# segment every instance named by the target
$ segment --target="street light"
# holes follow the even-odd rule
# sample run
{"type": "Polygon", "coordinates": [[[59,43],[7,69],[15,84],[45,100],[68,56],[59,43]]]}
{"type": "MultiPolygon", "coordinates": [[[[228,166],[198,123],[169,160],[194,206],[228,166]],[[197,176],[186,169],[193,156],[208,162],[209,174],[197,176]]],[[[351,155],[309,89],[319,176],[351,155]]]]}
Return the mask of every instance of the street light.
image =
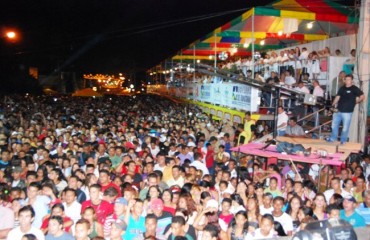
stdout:
{"type": "Polygon", "coordinates": [[[10,31],[6,33],[6,37],[10,39],[15,39],[16,35],[17,34],[13,31],[10,31]]]}

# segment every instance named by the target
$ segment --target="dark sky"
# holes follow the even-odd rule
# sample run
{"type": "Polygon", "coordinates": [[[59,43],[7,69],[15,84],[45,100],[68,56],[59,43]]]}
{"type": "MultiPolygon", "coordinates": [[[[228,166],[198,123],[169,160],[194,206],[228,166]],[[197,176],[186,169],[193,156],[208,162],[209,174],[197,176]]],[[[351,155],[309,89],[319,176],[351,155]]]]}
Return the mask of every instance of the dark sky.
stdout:
{"type": "MultiPolygon", "coordinates": [[[[263,6],[273,1],[269,0],[250,1],[246,0],[38,0],[34,1],[26,0],[0,0],[0,28],[2,32],[11,26],[21,31],[22,38],[19,42],[10,44],[6,42],[3,35],[0,39],[0,61],[8,61],[8,57],[13,59],[16,52],[16,59],[28,65],[37,66],[41,74],[48,74],[58,67],[65,71],[71,70],[81,73],[94,72],[109,73],[126,72],[135,66],[136,71],[143,71],[157,64],[161,61],[173,55],[180,49],[241,14],[249,8],[257,4],[263,6]],[[223,15],[216,17],[214,15],[223,13],[223,15]]],[[[353,5],[353,0],[333,0],[339,3],[347,5],[353,5]]]]}
{"type": "MultiPolygon", "coordinates": [[[[181,48],[210,32],[217,27],[240,15],[243,11],[236,12],[218,17],[210,17],[216,13],[223,13],[233,10],[247,9],[258,1],[234,0],[113,0],[40,0],[35,1],[25,0],[0,0],[0,30],[12,27],[18,29],[21,33],[22,37],[21,41],[11,44],[5,42],[3,37],[0,42],[1,58],[6,59],[16,52],[19,59],[28,65],[38,66],[41,73],[47,74],[59,66],[64,70],[74,70],[78,72],[109,72],[114,73],[126,71],[134,66],[140,72],[158,63],[162,60],[174,54],[181,48]],[[205,20],[189,21],[201,17],[205,20]],[[161,29],[152,29],[159,26],[161,29]]],[[[267,5],[271,0],[260,0],[257,5],[267,5]]]]}

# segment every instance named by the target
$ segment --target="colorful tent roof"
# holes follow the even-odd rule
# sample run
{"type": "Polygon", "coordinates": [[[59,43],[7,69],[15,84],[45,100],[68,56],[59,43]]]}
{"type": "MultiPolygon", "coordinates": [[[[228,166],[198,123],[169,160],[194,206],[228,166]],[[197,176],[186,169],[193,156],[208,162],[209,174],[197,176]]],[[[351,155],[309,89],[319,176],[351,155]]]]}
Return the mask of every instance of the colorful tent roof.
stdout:
{"type": "Polygon", "coordinates": [[[187,55],[204,56],[216,52],[228,51],[232,48],[238,49],[235,55],[241,56],[250,55],[251,49],[251,42],[254,37],[255,41],[255,50],[267,50],[283,48],[291,44],[297,44],[312,41],[323,40],[333,36],[343,35],[353,33],[357,31],[358,23],[358,18],[354,9],[350,7],[341,5],[335,2],[323,0],[281,0],[264,7],[256,7],[249,10],[233,20],[216,29],[202,38],[192,44],[186,49],[182,49],[182,56],[177,56],[174,58],[183,58],[187,55]],[[312,24],[312,28],[308,29],[306,24],[312,24]],[[264,45],[259,45],[261,40],[264,40],[264,45]]]}

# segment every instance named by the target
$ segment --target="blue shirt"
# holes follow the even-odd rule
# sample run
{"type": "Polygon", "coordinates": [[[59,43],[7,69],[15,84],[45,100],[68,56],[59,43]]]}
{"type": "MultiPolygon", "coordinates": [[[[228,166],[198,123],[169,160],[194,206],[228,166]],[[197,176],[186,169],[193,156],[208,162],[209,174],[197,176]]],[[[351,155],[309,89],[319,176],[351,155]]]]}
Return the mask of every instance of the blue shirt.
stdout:
{"type": "Polygon", "coordinates": [[[145,224],[145,218],[142,216],[141,215],[137,221],[130,215],[125,234],[123,235],[124,239],[134,239],[140,236],[146,231],[145,224]]]}
{"type": "Polygon", "coordinates": [[[5,162],[2,160],[0,160],[0,169],[5,169],[8,165],[9,167],[9,162],[5,162]]]}
{"type": "Polygon", "coordinates": [[[340,218],[346,221],[352,225],[355,228],[361,227],[365,227],[366,226],[365,221],[365,219],[359,214],[355,211],[351,216],[346,216],[344,210],[341,210],[340,213],[340,218]]]}
{"type": "Polygon", "coordinates": [[[359,208],[356,209],[356,212],[364,218],[365,220],[366,225],[370,225],[370,208],[364,205],[366,204],[362,203],[361,203],[359,207],[359,208]]]}

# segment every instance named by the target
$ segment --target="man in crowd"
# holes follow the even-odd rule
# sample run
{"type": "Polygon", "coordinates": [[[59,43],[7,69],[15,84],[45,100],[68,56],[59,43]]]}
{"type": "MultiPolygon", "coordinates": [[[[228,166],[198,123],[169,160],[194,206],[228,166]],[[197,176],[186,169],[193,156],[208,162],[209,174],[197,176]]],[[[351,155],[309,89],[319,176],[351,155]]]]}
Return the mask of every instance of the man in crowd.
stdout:
{"type": "Polygon", "coordinates": [[[48,233],[45,238],[47,240],[74,240],[74,237],[68,233],[63,230],[63,218],[60,216],[51,216],[49,220],[48,227],[48,233]]]}
{"type": "Polygon", "coordinates": [[[19,227],[17,227],[11,230],[7,236],[7,240],[22,240],[23,235],[27,234],[31,234],[35,235],[38,240],[44,240],[45,238],[44,234],[43,233],[39,228],[32,226],[32,222],[34,221],[35,217],[35,212],[31,205],[28,205],[21,208],[18,213],[19,219],[19,227]]]}
{"type": "Polygon", "coordinates": [[[293,116],[289,120],[288,125],[286,128],[285,136],[289,137],[298,138],[302,138],[306,137],[306,135],[303,129],[300,125],[297,124],[297,118],[293,116]]]}
{"type": "Polygon", "coordinates": [[[39,183],[35,182],[31,183],[27,189],[27,194],[28,198],[26,200],[27,203],[33,207],[34,213],[32,217],[33,218],[34,218],[32,222],[32,226],[39,228],[41,227],[43,218],[47,215],[49,209],[49,205],[51,201],[47,196],[43,195],[40,194],[41,187],[39,183]]]}
{"type": "Polygon", "coordinates": [[[128,202],[125,198],[121,197],[119,198],[117,198],[114,203],[114,213],[106,218],[106,220],[104,224],[104,236],[107,238],[109,238],[110,233],[112,224],[119,220],[124,222],[125,218],[125,214],[127,210],[128,202]]]}
{"type": "Polygon", "coordinates": [[[163,206],[164,208],[163,201],[160,199],[155,199],[151,202],[150,207],[151,205],[151,212],[156,215],[157,219],[157,223],[156,234],[157,237],[161,237],[164,235],[164,231],[167,225],[171,223],[171,219],[172,215],[169,213],[165,211],[163,211],[163,206]]]}
{"type": "Polygon", "coordinates": [[[88,220],[84,219],[79,219],[75,225],[75,240],[90,240],[89,235],[91,232],[92,231],[90,222],[88,220]]]}
{"type": "Polygon", "coordinates": [[[134,239],[142,236],[142,234],[146,231],[145,226],[145,219],[142,215],[143,211],[143,201],[139,199],[132,199],[128,204],[128,205],[125,216],[125,221],[127,224],[126,232],[125,234],[125,238],[130,239],[134,239]]]}
{"type": "Polygon", "coordinates": [[[172,178],[166,182],[169,187],[176,185],[180,186],[181,188],[184,184],[184,179],[181,175],[181,170],[180,166],[176,165],[172,167],[172,178]]]}
{"type": "Polygon", "coordinates": [[[333,106],[337,108],[337,112],[335,112],[333,116],[332,129],[331,137],[327,140],[330,142],[336,141],[338,137],[339,127],[342,122],[343,126],[340,138],[340,143],[343,144],[348,140],[349,129],[353,112],[356,104],[361,103],[365,98],[364,94],[357,86],[353,85],[353,75],[346,75],[345,80],[345,84],[339,90],[335,98],[332,103],[332,107],[333,106]]]}
{"type": "Polygon", "coordinates": [[[104,224],[106,217],[112,214],[113,212],[113,208],[111,204],[106,201],[101,199],[100,197],[101,191],[101,186],[98,184],[94,184],[89,187],[90,199],[82,204],[81,212],[82,212],[88,207],[93,207],[95,210],[97,217],[97,219],[100,224],[104,224]]]}
{"type": "Polygon", "coordinates": [[[80,212],[81,214],[81,205],[77,200],[76,194],[76,190],[72,188],[67,188],[63,191],[64,193],[64,200],[63,204],[65,211],[65,215],[72,219],[74,223],[73,228],[74,229],[75,224],[81,217],[80,212]]]}
{"type": "Polygon", "coordinates": [[[365,190],[363,194],[364,198],[364,202],[359,204],[358,209],[357,207],[356,212],[362,216],[365,220],[366,225],[369,226],[370,224],[370,190],[365,190]]]}
{"type": "Polygon", "coordinates": [[[365,227],[366,225],[365,220],[359,213],[355,211],[357,203],[355,198],[351,196],[346,196],[344,199],[343,203],[343,207],[344,209],[340,211],[340,218],[347,221],[348,222],[355,228],[361,227],[365,227]]]}
{"type": "Polygon", "coordinates": [[[282,211],[284,204],[284,198],[279,196],[277,197],[275,197],[273,201],[273,209],[272,214],[274,218],[274,222],[275,221],[279,222],[282,226],[285,232],[288,236],[291,236],[293,232],[293,222],[291,216],[286,213],[282,211]]]}
{"type": "Polygon", "coordinates": [[[289,118],[284,109],[282,106],[279,106],[278,109],[277,127],[277,135],[280,136],[284,136],[286,131],[286,129],[289,118]]]}
{"type": "Polygon", "coordinates": [[[4,192],[0,192],[0,239],[5,239],[9,232],[10,231],[13,229],[14,225],[14,213],[12,209],[8,207],[4,206],[4,201],[5,201],[7,197],[5,193],[4,192]]]}

